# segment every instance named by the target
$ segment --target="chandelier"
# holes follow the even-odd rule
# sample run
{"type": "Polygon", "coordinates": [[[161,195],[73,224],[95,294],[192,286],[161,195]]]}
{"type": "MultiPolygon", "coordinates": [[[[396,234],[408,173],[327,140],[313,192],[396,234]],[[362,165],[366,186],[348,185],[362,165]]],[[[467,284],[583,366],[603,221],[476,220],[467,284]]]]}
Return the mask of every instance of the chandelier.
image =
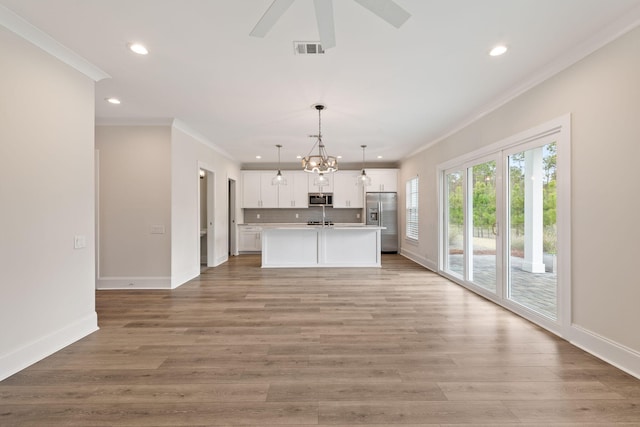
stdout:
{"type": "Polygon", "coordinates": [[[326,107],[320,103],[313,106],[318,112],[319,130],[317,135],[311,135],[309,136],[318,139],[311,149],[308,155],[302,159],[302,164],[303,170],[307,172],[323,174],[329,172],[334,172],[338,170],[338,162],[336,156],[329,156],[326,152],[325,147],[322,141],[321,128],[321,111],[326,107]],[[318,149],[318,155],[311,155],[317,145],[318,149]]]}

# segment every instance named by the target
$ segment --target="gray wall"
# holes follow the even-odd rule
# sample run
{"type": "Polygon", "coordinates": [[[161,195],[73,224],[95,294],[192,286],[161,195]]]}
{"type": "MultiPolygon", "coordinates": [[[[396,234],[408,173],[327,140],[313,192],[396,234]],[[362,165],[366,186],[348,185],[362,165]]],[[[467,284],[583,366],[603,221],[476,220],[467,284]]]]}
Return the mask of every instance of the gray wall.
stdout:
{"type": "Polygon", "coordinates": [[[119,277],[139,285],[148,278],[165,278],[165,286],[169,287],[170,279],[171,171],[170,146],[171,130],[169,126],[96,126],[96,146],[99,156],[99,278],[99,286],[108,286],[110,278],[119,277]],[[164,233],[152,232],[152,227],[164,227],[164,233]]]}
{"type": "Polygon", "coordinates": [[[94,202],[94,81],[0,26],[0,202],[2,207],[0,211],[0,380],[97,329],[94,282],[94,202]],[[83,248],[74,249],[75,236],[84,236],[86,244],[83,248]]]}
{"type": "Polygon", "coordinates": [[[401,167],[401,191],[406,178],[420,174],[420,237],[418,247],[403,241],[402,248],[423,256],[426,263],[436,265],[438,250],[438,204],[436,182],[436,165],[569,113],[572,118],[572,218],[572,265],[572,335],[568,338],[639,375],[640,371],[640,335],[636,329],[640,322],[638,277],[634,267],[639,251],[640,229],[637,225],[637,213],[640,208],[639,192],[640,126],[640,29],[636,28],[565,70],[433,146],[404,161],[401,167]]]}
{"type": "MultiPolygon", "coordinates": [[[[199,203],[200,199],[199,182],[199,167],[213,172],[214,187],[207,190],[213,193],[213,227],[207,238],[212,242],[210,248],[215,259],[215,266],[228,260],[229,225],[229,178],[239,183],[240,171],[239,164],[226,157],[214,149],[211,144],[201,140],[181,124],[175,122],[171,128],[171,257],[172,287],[176,287],[200,274],[200,242],[199,203]]],[[[237,221],[242,222],[241,209],[237,205],[235,209],[237,221]]],[[[240,200],[240,194],[236,195],[240,200]]]]}

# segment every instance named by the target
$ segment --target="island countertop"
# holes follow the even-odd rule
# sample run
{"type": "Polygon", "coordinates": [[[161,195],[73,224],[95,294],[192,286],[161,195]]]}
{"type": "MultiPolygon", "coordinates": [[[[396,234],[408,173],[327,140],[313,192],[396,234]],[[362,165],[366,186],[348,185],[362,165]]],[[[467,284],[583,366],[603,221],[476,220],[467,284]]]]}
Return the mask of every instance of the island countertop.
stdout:
{"type": "Polygon", "coordinates": [[[329,226],[297,224],[293,225],[272,225],[262,229],[262,268],[320,267],[381,267],[381,249],[380,240],[382,227],[350,224],[329,226]]]}
{"type": "Polygon", "coordinates": [[[380,227],[376,226],[367,225],[363,223],[336,223],[332,225],[308,224],[300,222],[301,223],[241,223],[237,226],[244,226],[268,228],[308,228],[312,227],[325,228],[371,228],[380,227]]]}

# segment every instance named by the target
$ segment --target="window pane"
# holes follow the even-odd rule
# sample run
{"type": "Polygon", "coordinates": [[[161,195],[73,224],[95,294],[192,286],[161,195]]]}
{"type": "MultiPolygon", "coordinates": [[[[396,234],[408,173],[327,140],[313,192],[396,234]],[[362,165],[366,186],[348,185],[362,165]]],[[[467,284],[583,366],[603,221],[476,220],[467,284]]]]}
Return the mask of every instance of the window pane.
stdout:
{"type": "Polygon", "coordinates": [[[445,269],[452,273],[462,276],[464,275],[464,214],[463,191],[463,171],[457,171],[446,175],[447,210],[446,215],[447,225],[446,230],[445,243],[448,247],[445,269]]]}
{"type": "Polygon", "coordinates": [[[418,177],[408,180],[406,186],[406,237],[417,240],[418,238],[418,177]]]}
{"type": "Polygon", "coordinates": [[[471,216],[468,221],[471,228],[472,264],[470,279],[475,284],[496,293],[496,265],[497,257],[496,253],[497,243],[496,216],[496,161],[491,161],[470,167],[470,174],[472,182],[472,195],[470,199],[471,207],[471,216]]]}
{"type": "Polygon", "coordinates": [[[557,302],[556,247],[556,143],[552,143],[511,155],[508,162],[509,166],[509,267],[508,294],[509,299],[552,319],[557,319],[557,302]]]}

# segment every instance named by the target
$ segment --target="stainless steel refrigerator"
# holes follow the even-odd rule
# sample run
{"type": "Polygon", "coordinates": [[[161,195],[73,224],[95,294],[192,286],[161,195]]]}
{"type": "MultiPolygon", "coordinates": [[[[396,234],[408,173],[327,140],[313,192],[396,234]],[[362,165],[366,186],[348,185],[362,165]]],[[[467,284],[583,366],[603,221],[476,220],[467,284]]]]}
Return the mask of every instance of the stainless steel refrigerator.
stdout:
{"type": "Polygon", "coordinates": [[[381,231],[381,252],[386,253],[397,253],[398,249],[398,240],[397,193],[393,192],[368,192],[366,195],[366,225],[378,225],[386,228],[381,231]]]}

